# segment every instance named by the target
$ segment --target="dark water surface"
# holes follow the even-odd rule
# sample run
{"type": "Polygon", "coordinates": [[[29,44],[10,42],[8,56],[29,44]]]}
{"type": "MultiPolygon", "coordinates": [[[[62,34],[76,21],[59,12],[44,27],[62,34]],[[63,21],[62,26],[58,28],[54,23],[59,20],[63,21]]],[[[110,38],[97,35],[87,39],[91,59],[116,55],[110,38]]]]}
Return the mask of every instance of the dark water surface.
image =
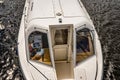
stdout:
{"type": "MultiPolygon", "coordinates": [[[[91,17],[98,33],[102,46],[103,55],[104,61],[104,80],[120,80],[120,0],[82,0],[83,3],[91,17]]],[[[4,3],[0,3],[0,23],[2,23],[4,25],[5,29],[0,29],[0,79],[4,80],[9,79],[14,80],[15,77],[20,77],[22,80],[22,75],[21,71],[19,67],[19,63],[18,65],[12,65],[19,62],[16,62],[18,57],[17,57],[16,53],[17,53],[16,45],[17,47],[17,37],[19,29],[20,22],[24,5],[25,0],[4,0],[4,3]]]]}

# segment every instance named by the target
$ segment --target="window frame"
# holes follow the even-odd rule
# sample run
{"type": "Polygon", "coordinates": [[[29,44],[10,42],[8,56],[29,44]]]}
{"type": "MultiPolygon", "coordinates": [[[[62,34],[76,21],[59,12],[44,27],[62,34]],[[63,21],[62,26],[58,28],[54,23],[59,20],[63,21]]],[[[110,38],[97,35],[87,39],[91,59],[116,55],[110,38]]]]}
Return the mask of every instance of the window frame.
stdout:
{"type": "MultiPolygon", "coordinates": [[[[54,63],[52,57],[53,55],[52,55],[51,48],[50,48],[51,46],[50,46],[50,41],[49,40],[50,40],[50,37],[49,37],[49,31],[47,29],[39,28],[39,26],[33,27],[33,26],[28,29],[27,29],[25,34],[25,39],[26,41],[25,42],[26,42],[26,57],[27,57],[27,61],[31,64],[34,62],[35,63],[40,65],[51,67],[54,68],[54,64],[53,64],[54,63]],[[48,39],[49,54],[50,54],[51,65],[45,64],[45,63],[39,62],[35,60],[36,61],[30,59],[30,55],[29,55],[29,47],[28,47],[28,44],[29,42],[28,42],[29,37],[32,33],[37,31],[37,32],[44,33],[47,35],[47,39],[48,39]]],[[[35,26],[35,25],[34,25],[35,26]]]]}
{"type": "Polygon", "coordinates": [[[76,27],[74,30],[74,34],[73,32],[74,38],[74,66],[76,66],[84,62],[84,61],[88,61],[90,57],[94,56],[95,54],[96,56],[95,45],[95,33],[93,28],[90,27],[92,26],[88,27],[85,25],[81,25],[83,26],[76,27]],[[89,30],[91,39],[92,41],[93,50],[93,54],[92,55],[77,63],[76,62],[77,53],[76,44],[77,46],[76,42],[77,34],[76,36],[77,31],[79,31],[83,29],[85,29],[85,28],[89,30]]]}

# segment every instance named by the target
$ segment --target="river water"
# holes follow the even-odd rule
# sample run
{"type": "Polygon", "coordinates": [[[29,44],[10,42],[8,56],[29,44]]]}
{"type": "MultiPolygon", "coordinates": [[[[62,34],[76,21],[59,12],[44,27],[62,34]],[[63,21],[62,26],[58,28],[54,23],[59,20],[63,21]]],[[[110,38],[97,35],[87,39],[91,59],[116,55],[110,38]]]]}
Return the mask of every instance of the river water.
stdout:
{"type": "MultiPolygon", "coordinates": [[[[92,19],[99,36],[101,42],[103,54],[104,62],[104,79],[102,80],[120,80],[120,0],[82,0],[83,3],[91,17],[91,19],[92,19]]],[[[4,3],[0,3],[0,23],[2,23],[5,29],[0,29],[0,77],[1,75],[0,79],[4,80],[9,79],[7,80],[11,79],[13,80],[15,76],[19,78],[20,76],[21,80],[22,80],[22,73],[19,67],[19,63],[18,65],[13,65],[14,63],[18,63],[17,60],[18,58],[16,54],[17,52],[17,37],[19,29],[20,22],[24,5],[25,1],[23,0],[4,0],[4,3]]]]}

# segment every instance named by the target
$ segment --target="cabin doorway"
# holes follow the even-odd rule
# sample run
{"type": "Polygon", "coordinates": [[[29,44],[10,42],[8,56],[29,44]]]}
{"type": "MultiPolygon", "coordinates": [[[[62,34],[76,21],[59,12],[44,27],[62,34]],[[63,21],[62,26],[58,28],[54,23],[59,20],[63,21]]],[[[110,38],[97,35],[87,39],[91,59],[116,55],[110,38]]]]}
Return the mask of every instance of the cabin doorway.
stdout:
{"type": "Polygon", "coordinates": [[[58,80],[67,79],[73,79],[73,73],[74,75],[73,71],[74,73],[73,68],[73,62],[71,58],[73,57],[71,57],[72,55],[72,29],[73,25],[55,25],[57,26],[53,25],[55,26],[50,26],[51,36],[52,46],[54,58],[55,66],[57,77],[58,80]]]}

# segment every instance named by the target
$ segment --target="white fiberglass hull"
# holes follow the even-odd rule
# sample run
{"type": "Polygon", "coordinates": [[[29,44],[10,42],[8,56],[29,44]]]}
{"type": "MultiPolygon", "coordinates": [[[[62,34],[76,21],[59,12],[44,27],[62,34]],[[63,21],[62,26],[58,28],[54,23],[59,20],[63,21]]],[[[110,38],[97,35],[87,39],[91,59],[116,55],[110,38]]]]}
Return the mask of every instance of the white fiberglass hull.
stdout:
{"type": "Polygon", "coordinates": [[[88,14],[85,9],[80,0],[33,0],[27,0],[25,6],[21,22],[20,31],[19,29],[18,44],[19,58],[22,70],[26,79],[29,80],[102,80],[103,68],[103,61],[101,47],[99,39],[93,24],[88,14]]]}

